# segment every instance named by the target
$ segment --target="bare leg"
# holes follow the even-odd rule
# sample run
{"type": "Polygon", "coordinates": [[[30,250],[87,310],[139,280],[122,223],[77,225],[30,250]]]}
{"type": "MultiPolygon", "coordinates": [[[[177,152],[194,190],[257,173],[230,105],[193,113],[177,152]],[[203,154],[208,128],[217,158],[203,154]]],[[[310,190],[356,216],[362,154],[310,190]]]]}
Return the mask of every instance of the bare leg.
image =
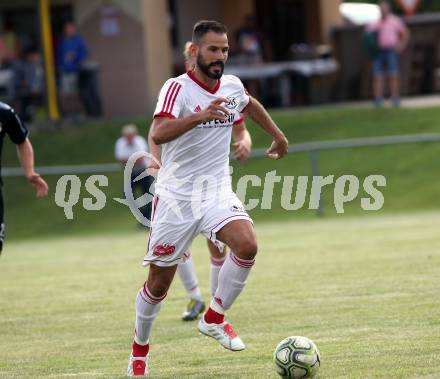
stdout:
{"type": "Polygon", "coordinates": [[[399,73],[394,73],[396,74],[391,74],[389,78],[390,82],[390,87],[392,100],[395,106],[399,106],[400,98],[400,78],[399,73]]]}
{"type": "Polygon", "coordinates": [[[167,267],[162,267],[151,264],[147,281],[147,286],[150,291],[154,296],[159,297],[166,295],[174,277],[178,265],[167,267]]]}
{"type": "Polygon", "coordinates": [[[233,253],[238,257],[245,260],[253,260],[257,253],[257,244],[255,232],[251,222],[246,220],[235,220],[225,225],[217,234],[217,238],[228,245],[233,253]]]}
{"type": "Polygon", "coordinates": [[[216,259],[221,259],[225,257],[225,253],[222,253],[217,247],[214,243],[209,240],[207,240],[207,243],[210,254],[210,256],[216,259]]]}
{"type": "Polygon", "coordinates": [[[380,106],[383,100],[384,94],[384,80],[382,75],[374,75],[373,82],[373,88],[374,100],[377,106],[380,106]]]}

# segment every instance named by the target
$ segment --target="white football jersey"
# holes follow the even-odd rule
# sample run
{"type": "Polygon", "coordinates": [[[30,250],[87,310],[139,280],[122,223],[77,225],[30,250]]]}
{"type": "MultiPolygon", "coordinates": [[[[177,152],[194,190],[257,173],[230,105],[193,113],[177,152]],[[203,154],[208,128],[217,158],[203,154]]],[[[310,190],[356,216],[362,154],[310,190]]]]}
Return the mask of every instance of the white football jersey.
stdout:
{"type": "Polygon", "coordinates": [[[209,88],[195,78],[191,71],[176,78],[169,79],[161,89],[154,115],[154,117],[161,117],[180,118],[187,117],[204,109],[214,100],[220,97],[228,98],[229,103],[224,105],[230,112],[229,118],[225,121],[215,120],[200,124],[176,139],[162,145],[162,151],[161,156],[162,166],[159,172],[155,191],[161,196],[167,196],[182,200],[190,200],[202,187],[203,191],[203,198],[211,198],[227,187],[230,191],[231,185],[229,171],[229,159],[232,125],[241,118],[240,114],[249,102],[249,98],[240,79],[232,75],[223,75],[214,88],[209,88]]]}

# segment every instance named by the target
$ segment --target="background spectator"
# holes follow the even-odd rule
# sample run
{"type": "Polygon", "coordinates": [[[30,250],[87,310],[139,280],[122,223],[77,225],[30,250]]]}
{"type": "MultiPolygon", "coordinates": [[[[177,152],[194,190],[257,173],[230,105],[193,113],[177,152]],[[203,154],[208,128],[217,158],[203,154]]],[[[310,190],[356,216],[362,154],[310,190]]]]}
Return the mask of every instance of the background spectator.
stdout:
{"type": "Polygon", "coordinates": [[[88,55],[88,51],[84,40],[77,32],[76,25],[72,22],[67,22],[64,26],[64,35],[59,44],[57,54],[57,61],[60,78],[61,96],[61,103],[64,113],[69,114],[69,113],[76,114],[80,112],[82,108],[79,102],[78,91],[78,87],[79,73],[82,66],[88,55]]]}
{"type": "Polygon", "coordinates": [[[21,58],[14,61],[12,65],[14,73],[14,91],[16,107],[17,112],[20,118],[26,122],[32,121],[33,113],[32,106],[41,102],[44,92],[44,75],[41,55],[36,47],[31,47],[26,50],[21,58]]]}
{"type": "Polygon", "coordinates": [[[7,56],[7,47],[6,42],[5,42],[3,37],[1,35],[0,37],[0,69],[3,64],[3,63],[7,56]]]}
{"type": "Polygon", "coordinates": [[[16,33],[11,25],[6,25],[3,34],[3,38],[7,49],[9,53],[10,59],[13,59],[17,57],[19,53],[20,47],[19,41],[16,33]]]}
{"type": "Polygon", "coordinates": [[[395,106],[398,106],[400,101],[400,80],[399,55],[405,48],[409,39],[409,31],[401,19],[391,13],[390,4],[386,1],[380,1],[381,19],[378,21],[367,25],[367,33],[377,33],[377,39],[378,51],[373,60],[373,88],[375,104],[378,106],[382,105],[384,94],[384,80],[385,66],[388,72],[390,81],[390,89],[392,100],[395,106]]]}
{"type": "MultiPolygon", "coordinates": [[[[148,145],[145,139],[138,135],[138,130],[136,126],[132,124],[122,127],[122,136],[116,141],[115,150],[115,157],[121,164],[124,168],[131,155],[137,152],[148,152],[148,145]]],[[[142,195],[154,192],[150,188],[154,181],[154,177],[149,175],[139,180],[135,181],[138,176],[146,170],[148,163],[145,158],[137,160],[133,168],[131,175],[131,187],[133,194],[138,186],[142,195]]],[[[143,216],[150,220],[151,214],[151,201],[146,206],[141,209],[143,216]]]]}
{"type": "MultiPolygon", "coordinates": [[[[243,25],[236,31],[234,37],[235,49],[235,53],[231,60],[232,63],[245,64],[258,64],[264,61],[270,60],[269,48],[265,41],[264,35],[260,32],[254,16],[249,14],[244,17],[243,25]]],[[[266,93],[265,84],[263,80],[243,80],[244,83],[247,89],[251,94],[255,95],[259,94],[260,97],[264,98],[264,93],[266,93]]]]}
{"type": "Polygon", "coordinates": [[[265,43],[265,39],[263,35],[259,30],[254,15],[246,15],[242,26],[235,32],[235,39],[237,59],[242,63],[260,63],[266,60],[270,60],[269,51],[265,43]]]}

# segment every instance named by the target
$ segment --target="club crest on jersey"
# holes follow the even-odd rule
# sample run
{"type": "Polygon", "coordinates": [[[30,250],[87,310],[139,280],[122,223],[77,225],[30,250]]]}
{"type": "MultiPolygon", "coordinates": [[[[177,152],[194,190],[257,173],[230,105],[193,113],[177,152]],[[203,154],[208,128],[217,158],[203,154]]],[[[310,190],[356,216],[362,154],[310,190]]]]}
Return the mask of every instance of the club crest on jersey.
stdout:
{"type": "Polygon", "coordinates": [[[153,251],[153,255],[157,256],[161,256],[172,255],[176,249],[175,246],[168,243],[164,243],[164,244],[156,246],[153,251]]]}
{"type": "Polygon", "coordinates": [[[228,101],[229,102],[225,104],[225,107],[228,109],[233,109],[237,107],[237,103],[235,98],[227,97],[228,101]]]}

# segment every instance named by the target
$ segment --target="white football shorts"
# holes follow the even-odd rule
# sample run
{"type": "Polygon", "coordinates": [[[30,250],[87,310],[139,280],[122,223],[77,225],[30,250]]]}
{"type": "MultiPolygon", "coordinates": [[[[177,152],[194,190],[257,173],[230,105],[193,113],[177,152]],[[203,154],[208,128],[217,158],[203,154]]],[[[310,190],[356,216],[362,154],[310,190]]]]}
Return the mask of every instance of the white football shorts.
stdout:
{"type": "Polygon", "coordinates": [[[164,197],[156,195],[153,201],[152,218],[147,252],[142,265],[146,266],[151,263],[163,267],[176,265],[188,258],[187,253],[195,237],[200,233],[210,240],[223,252],[225,244],[216,239],[216,233],[229,222],[240,219],[247,220],[252,223],[252,220],[245,210],[243,205],[234,192],[221,195],[221,199],[217,198],[200,202],[195,202],[164,197]]]}

